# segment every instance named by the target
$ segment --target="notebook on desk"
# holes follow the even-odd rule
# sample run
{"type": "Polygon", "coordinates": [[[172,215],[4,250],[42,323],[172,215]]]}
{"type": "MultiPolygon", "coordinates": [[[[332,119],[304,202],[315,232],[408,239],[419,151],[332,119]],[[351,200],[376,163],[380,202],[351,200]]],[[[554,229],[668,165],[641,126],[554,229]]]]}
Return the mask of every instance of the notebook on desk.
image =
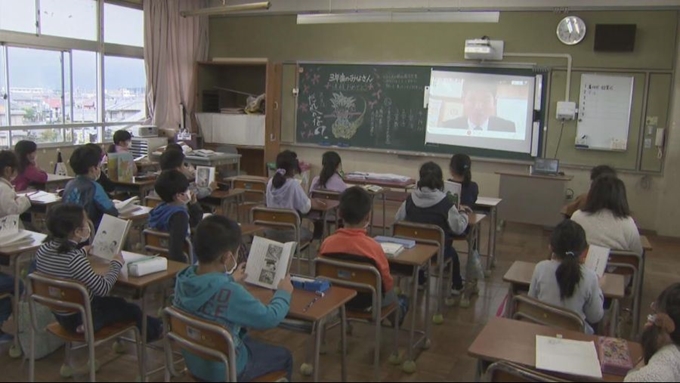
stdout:
{"type": "Polygon", "coordinates": [[[531,174],[534,175],[551,175],[553,176],[558,174],[559,170],[559,160],[557,159],[539,158],[535,158],[534,163],[532,167],[531,174]]]}

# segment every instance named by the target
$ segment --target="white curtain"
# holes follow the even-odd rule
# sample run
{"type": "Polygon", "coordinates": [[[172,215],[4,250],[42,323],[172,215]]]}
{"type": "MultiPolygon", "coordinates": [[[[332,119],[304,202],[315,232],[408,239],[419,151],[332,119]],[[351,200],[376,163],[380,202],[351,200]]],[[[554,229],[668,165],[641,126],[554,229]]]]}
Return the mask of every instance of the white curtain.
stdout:
{"type": "Polygon", "coordinates": [[[144,0],[144,51],[147,81],[147,104],[148,114],[159,128],[178,129],[181,119],[179,103],[184,105],[187,118],[185,126],[190,127],[191,121],[189,117],[194,111],[195,61],[208,60],[208,16],[197,16],[181,17],[180,11],[206,7],[206,0],[144,0]]]}

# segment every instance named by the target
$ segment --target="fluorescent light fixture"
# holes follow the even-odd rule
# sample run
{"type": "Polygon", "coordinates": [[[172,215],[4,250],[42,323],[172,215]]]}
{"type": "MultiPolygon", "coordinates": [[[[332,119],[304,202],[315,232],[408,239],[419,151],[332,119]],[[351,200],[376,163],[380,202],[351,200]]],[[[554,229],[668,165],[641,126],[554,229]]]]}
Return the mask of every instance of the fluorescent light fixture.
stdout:
{"type": "Polygon", "coordinates": [[[309,14],[297,14],[297,24],[303,25],[308,24],[327,24],[350,23],[416,23],[420,22],[425,23],[497,23],[499,20],[500,12],[358,12],[354,13],[309,14]]]}
{"type": "Polygon", "coordinates": [[[236,12],[240,12],[262,10],[266,10],[270,8],[270,1],[260,2],[247,4],[235,5],[213,7],[209,8],[205,8],[188,11],[183,11],[179,14],[184,17],[190,16],[194,16],[219,15],[232,13],[236,12]]]}

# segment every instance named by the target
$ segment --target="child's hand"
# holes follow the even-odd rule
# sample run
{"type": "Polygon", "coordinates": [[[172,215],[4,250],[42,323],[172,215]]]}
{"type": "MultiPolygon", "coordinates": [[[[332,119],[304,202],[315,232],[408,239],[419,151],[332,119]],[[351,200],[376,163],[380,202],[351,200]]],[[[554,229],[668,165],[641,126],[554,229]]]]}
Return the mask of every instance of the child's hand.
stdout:
{"type": "Polygon", "coordinates": [[[87,254],[89,255],[91,251],[93,246],[91,245],[85,245],[87,246],[83,246],[82,248],[86,253],[87,254]]]}
{"type": "Polygon", "coordinates": [[[462,205],[460,206],[461,210],[462,210],[468,214],[471,214],[473,212],[471,208],[468,206],[462,205]]]}
{"type": "Polygon", "coordinates": [[[122,255],[123,254],[119,252],[113,256],[112,261],[114,261],[120,263],[122,267],[123,266],[125,265],[125,261],[122,255]]]}
{"type": "Polygon", "coordinates": [[[246,267],[246,263],[240,263],[232,275],[235,281],[240,283],[244,281],[247,277],[247,275],[245,271],[246,267]]]}
{"type": "Polygon", "coordinates": [[[283,279],[282,278],[278,285],[278,290],[280,290],[290,293],[288,294],[292,294],[293,290],[293,286],[291,282],[291,277],[288,273],[283,279]]]}

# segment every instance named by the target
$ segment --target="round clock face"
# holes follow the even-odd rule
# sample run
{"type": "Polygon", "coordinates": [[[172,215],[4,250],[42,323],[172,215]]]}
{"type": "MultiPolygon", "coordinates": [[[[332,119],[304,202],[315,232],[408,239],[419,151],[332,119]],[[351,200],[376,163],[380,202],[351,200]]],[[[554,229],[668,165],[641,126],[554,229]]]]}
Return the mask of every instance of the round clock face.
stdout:
{"type": "Polygon", "coordinates": [[[558,25],[556,31],[558,39],[563,43],[567,45],[574,45],[580,43],[584,39],[586,32],[586,27],[585,23],[581,18],[574,16],[568,16],[561,20],[558,25]]]}

